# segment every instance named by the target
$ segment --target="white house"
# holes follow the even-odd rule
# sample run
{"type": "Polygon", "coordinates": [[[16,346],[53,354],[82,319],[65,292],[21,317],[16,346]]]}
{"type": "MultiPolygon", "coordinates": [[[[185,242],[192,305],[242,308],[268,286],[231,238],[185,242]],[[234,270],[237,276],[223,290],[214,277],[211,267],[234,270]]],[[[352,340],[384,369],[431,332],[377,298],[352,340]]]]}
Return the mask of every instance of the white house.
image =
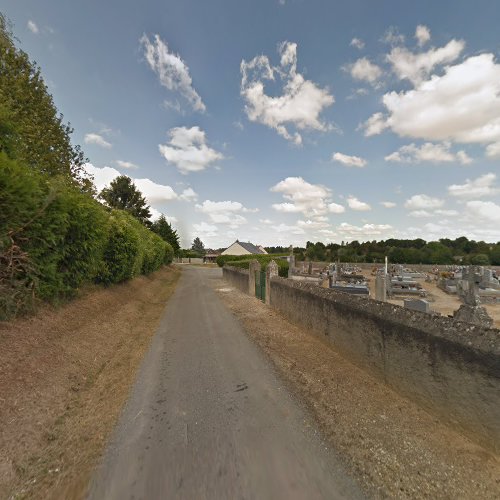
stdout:
{"type": "Polygon", "coordinates": [[[238,255],[261,254],[268,254],[262,246],[257,246],[249,242],[240,242],[237,240],[225,250],[220,255],[238,255]]]}

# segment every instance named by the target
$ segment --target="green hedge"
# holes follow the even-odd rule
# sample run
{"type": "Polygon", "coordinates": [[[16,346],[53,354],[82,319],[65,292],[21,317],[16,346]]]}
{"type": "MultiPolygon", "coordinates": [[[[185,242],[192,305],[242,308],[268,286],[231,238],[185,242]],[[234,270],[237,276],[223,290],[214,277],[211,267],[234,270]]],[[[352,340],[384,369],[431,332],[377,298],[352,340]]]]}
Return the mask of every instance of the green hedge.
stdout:
{"type": "Polygon", "coordinates": [[[32,307],[35,299],[54,301],[73,296],[84,282],[117,283],[141,274],[147,274],[172,261],[174,252],[171,246],[126,212],[108,209],[61,178],[45,176],[0,153],[0,319],[13,316],[32,307]]]}
{"type": "Polygon", "coordinates": [[[288,277],[288,272],[289,266],[288,261],[279,256],[285,256],[288,254],[256,255],[232,256],[219,256],[217,259],[217,264],[221,267],[226,264],[230,266],[236,267],[244,269],[249,269],[250,260],[256,260],[260,262],[262,269],[266,269],[269,263],[273,260],[277,263],[279,276],[284,277],[288,277]],[[224,258],[219,261],[220,257],[224,258]],[[222,265],[218,262],[222,262],[222,265]]]}

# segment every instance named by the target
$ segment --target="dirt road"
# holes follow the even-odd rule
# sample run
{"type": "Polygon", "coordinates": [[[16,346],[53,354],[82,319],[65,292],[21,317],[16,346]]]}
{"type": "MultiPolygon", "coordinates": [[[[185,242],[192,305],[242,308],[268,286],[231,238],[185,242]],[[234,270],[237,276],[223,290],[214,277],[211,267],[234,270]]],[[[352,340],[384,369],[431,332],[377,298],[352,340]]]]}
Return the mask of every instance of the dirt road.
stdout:
{"type": "Polygon", "coordinates": [[[160,498],[213,499],[236,498],[280,499],[362,498],[361,491],[334,453],[321,439],[309,415],[290,395],[263,354],[246,336],[240,324],[221,301],[212,285],[221,275],[221,270],[186,267],[175,292],[168,304],[158,332],[142,364],[135,387],[125,408],[103,461],[91,484],[90,499],[160,498]]]}

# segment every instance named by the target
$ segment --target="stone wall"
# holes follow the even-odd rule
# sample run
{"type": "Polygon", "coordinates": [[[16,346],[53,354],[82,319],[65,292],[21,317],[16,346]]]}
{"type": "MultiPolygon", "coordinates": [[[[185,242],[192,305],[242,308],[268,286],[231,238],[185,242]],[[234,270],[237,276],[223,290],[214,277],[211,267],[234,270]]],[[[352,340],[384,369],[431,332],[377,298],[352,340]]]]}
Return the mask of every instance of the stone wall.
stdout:
{"type": "Polygon", "coordinates": [[[292,322],[316,334],[327,338],[334,348],[363,369],[368,371],[404,395],[417,402],[495,452],[500,452],[500,331],[459,322],[447,317],[438,317],[386,303],[322,288],[309,284],[276,277],[271,279],[271,306],[292,322]]]}
{"type": "Polygon", "coordinates": [[[242,292],[248,294],[249,288],[249,272],[248,270],[225,265],[223,268],[223,279],[236,288],[242,292]]]}

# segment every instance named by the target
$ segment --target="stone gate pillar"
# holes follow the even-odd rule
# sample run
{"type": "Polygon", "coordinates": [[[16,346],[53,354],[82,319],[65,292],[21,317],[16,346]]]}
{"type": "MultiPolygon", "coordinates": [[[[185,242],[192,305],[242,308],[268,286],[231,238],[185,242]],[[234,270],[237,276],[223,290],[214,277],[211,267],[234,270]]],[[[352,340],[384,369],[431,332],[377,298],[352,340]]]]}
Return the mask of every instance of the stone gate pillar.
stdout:
{"type": "Polygon", "coordinates": [[[271,278],[275,276],[278,276],[278,267],[277,263],[273,260],[268,264],[266,271],[266,294],[265,301],[266,305],[270,305],[271,289],[271,278]]]}
{"type": "Polygon", "coordinates": [[[252,296],[255,296],[256,277],[256,271],[260,272],[261,268],[261,264],[256,260],[255,259],[250,261],[249,266],[249,283],[248,294],[252,296]]]}

